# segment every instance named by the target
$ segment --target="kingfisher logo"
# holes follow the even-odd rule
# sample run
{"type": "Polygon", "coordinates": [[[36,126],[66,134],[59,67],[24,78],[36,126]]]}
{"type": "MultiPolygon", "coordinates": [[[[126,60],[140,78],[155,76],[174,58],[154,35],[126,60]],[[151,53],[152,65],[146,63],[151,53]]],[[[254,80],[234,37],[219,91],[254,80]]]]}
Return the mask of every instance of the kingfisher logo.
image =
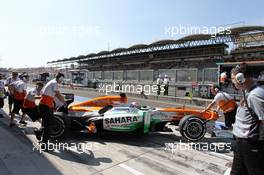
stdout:
{"type": "Polygon", "coordinates": [[[109,125],[114,124],[123,124],[136,123],[138,122],[138,118],[135,116],[126,116],[124,117],[108,118],[105,119],[105,124],[107,125],[111,124],[109,125]]]}

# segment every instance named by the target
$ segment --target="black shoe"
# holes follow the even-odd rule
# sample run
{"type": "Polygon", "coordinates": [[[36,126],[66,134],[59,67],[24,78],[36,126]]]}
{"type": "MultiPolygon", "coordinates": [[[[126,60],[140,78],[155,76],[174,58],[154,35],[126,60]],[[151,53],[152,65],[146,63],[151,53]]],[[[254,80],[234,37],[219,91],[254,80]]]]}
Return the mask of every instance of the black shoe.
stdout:
{"type": "Polygon", "coordinates": [[[37,139],[37,140],[41,140],[42,132],[42,130],[34,130],[35,135],[37,139]]]}
{"type": "Polygon", "coordinates": [[[15,123],[11,123],[10,122],[9,127],[12,127],[16,125],[15,123]]]}
{"type": "Polygon", "coordinates": [[[25,125],[27,125],[27,122],[23,121],[21,121],[18,123],[25,125]]]}
{"type": "Polygon", "coordinates": [[[216,133],[214,132],[212,132],[211,135],[211,137],[216,137],[216,133]]]}
{"type": "Polygon", "coordinates": [[[221,126],[221,130],[228,130],[228,127],[225,126],[221,126]]]}

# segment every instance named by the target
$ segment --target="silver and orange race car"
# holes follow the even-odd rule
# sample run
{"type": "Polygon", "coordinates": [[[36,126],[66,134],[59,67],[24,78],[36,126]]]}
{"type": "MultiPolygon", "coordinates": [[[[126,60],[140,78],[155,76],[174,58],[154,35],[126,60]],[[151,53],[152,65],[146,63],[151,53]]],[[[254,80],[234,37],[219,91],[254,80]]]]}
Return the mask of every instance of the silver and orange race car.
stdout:
{"type": "Polygon", "coordinates": [[[68,106],[59,108],[54,114],[54,120],[51,133],[53,138],[57,138],[63,135],[66,130],[73,131],[80,131],[98,135],[99,136],[105,132],[118,132],[135,133],[140,135],[148,134],[149,132],[162,131],[167,123],[171,123],[179,126],[179,131],[184,138],[190,141],[197,141],[203,138],[207,129],[206,125],[207,121],[214,121],[218,119],[218,113],[214,111],[201,112],[201,110],[189,108],[156,108],[145,106],[141,106],[136,103],[128,104],[126,94],[122,94],[119,96],[104,96],[95,98],[81,103],[71,104],[74,100],[74,94],[64,94],[68,102],[68,106]]]}

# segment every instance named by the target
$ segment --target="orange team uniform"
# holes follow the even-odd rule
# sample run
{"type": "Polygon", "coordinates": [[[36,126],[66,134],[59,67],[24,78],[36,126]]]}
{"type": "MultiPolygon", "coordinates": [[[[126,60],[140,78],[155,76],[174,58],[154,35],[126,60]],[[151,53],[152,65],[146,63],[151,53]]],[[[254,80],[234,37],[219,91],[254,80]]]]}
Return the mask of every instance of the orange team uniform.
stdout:
{"type": "Polygon", "coordinates": [[[225,119],[225,123],[226,127],[231,127],[234,122],[235,122],[235,118],[237,106],[236,102],[232,98],[230,95],[224,92],[218,92],[215,97],[213,101],[214,102],[218,105],[219,108],[223,111],[225,119]]]}
{"type": "Polygon", "coordinates": [[[231,96],[228,94],[224,92],[218,92],[215,97],[213,101],[214,102],[215,102],[224,113],[227,113],[233,111],[237,106],[235,100],[233,100],[231,96]]]}
{"type": "Polygon", "coordinates": [[[40,105],[41,104],[48,106],[50,108],[54,108],[54,102],[55,92],[59,90],[57,81],[55,80],[57,79],[52,79],[54,80],[49,81],[44,87],[42,91],[43,91],[40,101],[40,105]]]}

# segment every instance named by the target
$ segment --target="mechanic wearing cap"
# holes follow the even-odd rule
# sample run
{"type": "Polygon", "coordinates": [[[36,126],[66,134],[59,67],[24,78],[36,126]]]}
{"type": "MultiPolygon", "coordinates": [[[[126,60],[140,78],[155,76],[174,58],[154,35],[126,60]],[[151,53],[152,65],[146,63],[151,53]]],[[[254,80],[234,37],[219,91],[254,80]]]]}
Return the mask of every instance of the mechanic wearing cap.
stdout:
{"type": "Polygon", "coordinates": [[[216,103],[217,107],[217,112],[220,108],[223,111],[225,119],[225,129],[231,128],[233,123],[235,122],[235,118],[237,107],[235,100],[227,93],[219,90],[221,89],[216,85],[212,85],[211,87],[211,91],[214,96],[215,96],[212,102],[207,106],[203,112],[204,112],[211,109],[216,103]]]}
{"type": "Polygon", "coordinates": [[[17,81],[14,82],[10,84],[11,90],[12,88],[13,94],[14,106],[12,111],[11,114],[10,127],[14,126],[15,124],[14,122],[15,114],[19,114],[19,112],[21,109],[23,113],[21,119],[19,123],[22,124],[28,124],[25,121],[25,113],[23,111],[23,104],[25,96],[26,96],[27,84],[29,76],[27,74],[23,74],[23,76],[21,76],[21,80],[17,81]]]}
{"type": "Polygon", "coordinates": [[[53,114],[54,104],[54,98],[56,97],[64,104],[66,104],[64,97],[61,94],[59,90],[58,84],[62,83],[63,81],[64,76],[62,73],[58,73],[55,79],[49,81],[44,87],[42,91],[41,99],[40,100],[39,109],[40,115],[42,119],[42,125],[44,128],[42,143],[47,143],[50,137],[50,127],[52,123],[53,114]]]}
{"type": "Polygon", "coordinates": [[[6,83],[5,81],[5,86],[9,87],[8,88],[8,93],[7,91],[8,98],[9,110],[9,114],[11,114],[12,110],[13,102],[14,104],[13,99],[13,91],[11,85],[10,87],[11,83],[12,83],[19,80],[18,76],[18,72],[12,72],[12,76],[7,78],[6,83]]]}
{"type": "Polygon", "coordinates": [[[243,99],[238,107],[236,116],[236,120],[233,126],[233,133],[236,141],[236,145],[234,149],[234,156],[232,168],[231,175],[242,175],[246,174],[259,175],[264,175],[264,91],[263,87],[257,85],[257,84],[253,79],[253,72],[251,67],[244,63],[243,63],[238,66],[232,69],[231,73],[231,77],[232,81],[237,89],[242,90],[243,94],[243,99]]]}
{"type": "Polygon", "coordinates": [[[39,110],[37,104],[36,106],[35,99],[36,99],[40,98],[41,94],[41,91],[44,85],[40,82],[37,82],[35,88],[28,91],[26,96],[24,100],[23,107],[24,112],[31,118],[33,122],[34,122],[40,118],[39,110]]]}

